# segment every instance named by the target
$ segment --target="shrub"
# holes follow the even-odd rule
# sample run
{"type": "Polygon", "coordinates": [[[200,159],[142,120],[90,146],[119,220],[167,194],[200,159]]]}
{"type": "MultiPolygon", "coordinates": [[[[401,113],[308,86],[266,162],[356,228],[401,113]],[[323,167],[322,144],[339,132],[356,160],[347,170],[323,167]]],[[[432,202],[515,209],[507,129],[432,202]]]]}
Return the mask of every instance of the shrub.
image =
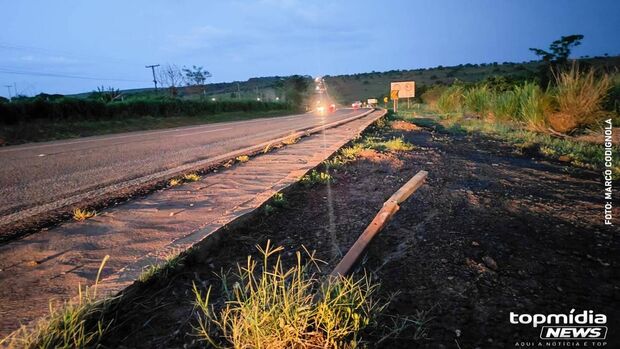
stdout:
{"type": "Polygon", "coordinates": [[[424,103],[428,105],[432,108],[435,108],[439,98],[447,88],[447,87],[440,85],[435,85],[423,93],[422,92],[421,98],[424,103]]]}
{"type": "Polygon", "coordinates": [[[463,96],[464,88],[459,85],[452,85],[442,93],[437,102],[436,108],[441,112],[446,114],[462,112],[463,106],[463,96]]]}
{"type": "Polygon", "coordinates": [[[123,101],[114,101],[107,103],[98,100],[82,99],[64,97],[52,100],[37,97],[17,100],[10,103],[0,103],[0,124],[13,124],[37,120],[49,120],[53,121],[66,120],[98,120],[145,116],[152,116],[156,117],[209,115],[218,113],[238,111],[242,112],[278,110],[289,110],[294,109],[292,105],[285,103],[254,101],[222,101],[186,100],[169,98],[145,97],[134,98],[123,101]]]}
{"type": "Polygon", "coordinates": [[[560,132],[570,132],[577,128],[590,126],[599,122],[606,115],[603,111],[603,103],[611,87],[611,81],[607,73],[597,77],[594,70],[580,71],[575,64],[570,69],[559,72],[554,72],[554,77],[556,81],[556,86],[553,92],[553,99],[557,112],[550,115],[550,123],[553,128],[560,132]]]}

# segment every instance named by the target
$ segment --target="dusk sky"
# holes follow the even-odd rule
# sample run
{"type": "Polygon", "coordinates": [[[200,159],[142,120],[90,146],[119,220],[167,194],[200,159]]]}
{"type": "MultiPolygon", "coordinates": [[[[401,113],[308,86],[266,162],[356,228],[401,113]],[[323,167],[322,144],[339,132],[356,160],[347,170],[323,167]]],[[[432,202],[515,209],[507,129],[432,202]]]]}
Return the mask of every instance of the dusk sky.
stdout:
{"type": "Polygon", "coordinates": [[[0,94],[8,96],[6,85],[17,85],[17,93],[29,95],[40,93],[74,93],[90,91],[102,85],[123,89],[152,86],[151,72],[144,65],[151,64],[199,65],[214,74],[209,82],[245,80],[251,77],[295,74],[330,75],[475,63],[531,60],[537,58],[527,49],[531,47],[547,48],[550,42],[563,35],[584,34],[583,45],[574,50],[574,57],[586,55],[620,54],[620,1],[545,1],[537,0],[515,1],[482,0],[426,1],[305,1],[299,0],[215,1],[173,0],[91,1],[6,1],[2,5],[0,20],[3,24],[0,36],[0,94]]]}

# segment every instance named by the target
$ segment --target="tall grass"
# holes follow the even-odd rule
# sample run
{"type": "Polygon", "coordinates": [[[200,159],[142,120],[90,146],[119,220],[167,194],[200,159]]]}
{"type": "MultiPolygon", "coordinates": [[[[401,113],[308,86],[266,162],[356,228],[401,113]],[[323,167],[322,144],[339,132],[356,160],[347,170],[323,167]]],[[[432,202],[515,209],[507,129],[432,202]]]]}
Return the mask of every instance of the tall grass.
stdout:
{"type": "Polygon", "coordinates": [[[32,327],[23,326],[12,334],[0,341],[0,347],[14,348],[43,349],[61,348],[65,349],[76,348],[97,347],[112,324],[111,320],[106,319],[104,315],[109,313],[115,298],[97,298],[97,288],[99,279],[104,266],[110,256],[106,256],[102,262],[98,271],[95,284],[92,288],[79,289],[78,298],[67,303],[59,309],[55,309],[50,303],[50,314],[45,318],[39,321],[32,327]]]}
{"type": "Polygon", "coordinates": [[[555,85],[545,90],[533,82],[527,82],[519,84],[508,90],[494,90],[486,84],[465,87],[460,84],[452,86],[445,90],[438,99],[434,109],[448,116],[463,113],[468,113],[477,115],[484,119],[491,116],[499,121],[507,121],[520,123],[527,129],[538,131],[548,132],[550,127],[559,132],[571,132],[577,129],[594,126],[611,113],[603,111],[605,99],[612,85],[612,81],[607,74],[597,75],[594,70],[581,70],[574,64],[570,69],[554,72],[555,80],[555,85]]]}
{"type": "Polygon", "coordinates": [[[516,116],[517,120],[522,121],[528,129],[533,130],[545,131],[547,122],[546,114],[549,109],[549,98],[538,85],[530,82],[515,88],[515,92],[519,101],[519,114],[516,116]]]}
{"type": "Polygon", "coordinates": [[[520,117],[520,96],[517,92],[513,91],[505,91],[505,92],[496,94],[492,101],[490,108],[493,115],[496,120],[501,121],[509,121],[516,117],[520,117]]]}
{"type": "Polygon", "coordinates": [[[360,278],[348,277],[321,278],[312,270],[318,270],[320,261],[311,253],[307,252],[308,262],[302,262],[302,254],[297,252],[295,266],[286,269],[280,257],[281,247],[273,248],[268,241],[265,249],[257,246],[263,258],[259,262],[250,256],[244,266],[238,266],[236,280],[231,289],[224,285],[228,293],[228,300],[220,312],[216,313],[209,302],[210,290],[203,294],[194,284],[195,303],[198,310],[198,325],[195,330],[201,338],[216,347],[254,348],[355,348],[359,346],[362,331],[368,327],[375,326],[377,317],[387,306],[387,302],[379,302],[376,296],[379,285],[373,282],[368,275],[360,278]]]}
{"type": "Polygon", "coordinates": [[[471,88],[467,89],[463,92],[463,106],[464,110],[471,112],[480,116],[484,118],[490,110],[490,109],[493,104],[494,95],[492,90],[490,90],[486,84],[482,84],[484,85],[475,86],[471,88]]]}
{"type": "Polygon", "coordinates": [[[462,112],[463,108],[463,96],[464,88],[459,85],[453,85],[445,90],[438,99],[436,104],[436,108],[441,112],[447,114],[451,114],[458,113],[462,112]]]}
{"type": "Polygon", "coordinates": [[[562,71],[555,71],[554,75],[556,82],[556,86],[553,92],[553,97],[558,111],[551,116],[552,125],[562,132],[571,131],[576,128],[591,126],[601,121],[605,114],[602,110],[603,103],[611,87],[611,78],[606,74],[597,77],[594,70],[580,71],[576,65],[573,65],[571,69],[562,71]]]}

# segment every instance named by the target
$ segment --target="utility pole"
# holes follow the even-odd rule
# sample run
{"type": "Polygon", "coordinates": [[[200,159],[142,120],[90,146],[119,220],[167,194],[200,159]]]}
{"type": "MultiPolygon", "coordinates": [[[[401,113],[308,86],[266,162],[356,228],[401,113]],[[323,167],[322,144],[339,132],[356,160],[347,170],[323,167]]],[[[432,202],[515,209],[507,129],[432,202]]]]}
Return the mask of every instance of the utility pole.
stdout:
{"type": "Polygon", "coordinates": [[[239,82],[237,82],[237,98],[240,99],[241,99],[240,86],[239,82]]]}
{"type": "Polygon", "coordinates": [[[11,89],[12,85],[5,85],[3,86],[7,87],[9,99],[12,99],[11,94],[11,89]]]}
{"type": "Polygon", "coordinates": [[[148,65],[144,67],[147,68],[151,68],[152,72],[154,85],[155,87],[155,91],[157,91],[157,81],[154,69],[155,67],[159,67],[161,65],[157,64],[155,65],[148,65]]]}

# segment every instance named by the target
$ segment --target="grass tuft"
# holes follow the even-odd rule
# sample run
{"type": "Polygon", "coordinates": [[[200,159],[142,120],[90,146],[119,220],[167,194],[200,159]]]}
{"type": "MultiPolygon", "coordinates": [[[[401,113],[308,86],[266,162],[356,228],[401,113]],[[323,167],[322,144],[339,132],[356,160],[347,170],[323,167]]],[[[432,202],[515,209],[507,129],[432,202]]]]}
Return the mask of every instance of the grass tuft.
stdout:
{"type": "Polygon", "coordinates": [[[237,161],[243,163],[247,162],[250,159],[248,155],[241,155],[236,158],[237,161]]]}
{"type": "Polygon", "coordinates": [[[377,318],[386,307],[388,302],[380,302],[377,297],[379,285],[366,275],[359,277],[331,277],[323,280],[313,270],[319,270],[320,260],[306,250],[308,262],[303,262],[301,252],[296,252],[296,263],[290,268],[285,267],[280,255],[282,247],[272,247],[269,241],[264,249],[258,246],[262,259],[257,260],[249,256],[245,265],[238,265],[236,278],[225,306],[217,313],[210,304],[210,289],[203,294],[194,283],[195,306],[198,310],[196,332],[199,337],[215,347],[256,348],[357,348],[362,342],[362,331],[377,326],[377,318]]]}
{"type": "Polygon", "coordinates": [[[395,152],[399,152],[410,151],[414,149],[413,145],[405,141],[402,137],[397,137],[399,138],[394,138],[390,140],[386,141],[382,143],[384,147],[388,150],[395,152]]]}
{"type": "Polygon", "coordinates": [[[201,176],[195,173],[188,173],[190,174],[185,174],[183,177],[184,180],[188,182],[195,182],[200,180],[201,178],[201,176]]]}
{"type": "Polygon", "coordinates": [[[350,147],[346,147],[341,149],[340,153],[344,159],[350,160],[354,160],[359,154],[363,149],[363,148],[360,144],[356,144],[350,147]]]}
{"type": "Polygon", "coordinates": [[[319,172],[315,170],[312,170],[310,174],[304,175],[300,180],[301,183],[305,185],[309,186],[317,184],[326,184],[333,180],[333,178],[329,173],[325,172],[319,172]]]}
{"type": "Polygon", "coordinates": [[[93,211],[84,210],[79,208],[75,208],[73,211],[73,219],[76,221],[83,221],[90,218],[97,216],[97,212],[93,210],[93,211]]]}
{"type": "Polygon", "coordinates": [[[156,265],[151,265],[145,268],[144,269],[138,278],[139,281],[145,283],[153,280],[160,279],[165,279],[169,274],[173,270],[177,268],[182,264],[184,260],[184,256],[177,252],[173,252],[165,256],[165,260],[164,263],[156,265]]]}
{"type": "Polygon", "coordinates": [[[45,349],[60,348],[64,349],[75,348],[97,347],[112,324],[111,320],[106,319],[105,314],[109,313],[115,298],[108,298],[98,299],[97,294],[97,287],[103,268],[110,256],[105,256],[99,268],[95,282],[94,287],[78,288],[78,297],[71,301],[65,302],[63,307],[56,309],[50,303],[50,314],[36,323],[33,328],[23,326],[19,329],[0,341],[0,346],[11,348],[45,349]]]}
{"type": "Polygon", "coordinates": [[[296,143],[301,139],[298,137],[291,136],[284,140],[282,143],[286,145],[291,145],[296,143]]]}
{"type": "Polygon", "coordinates": [[[170,179],[168,183],[170,187],[173,187],[181,184],[182,182],[181,180],[177,178],[172,178],[174,179],[170,179]]]}
{"type": "Polygon", "coordinates": [[[283,193],[277,193],[272,196],[273,201],[272,202],[274,206],[279,207],[281,208],[286,206],[287,202],[287,200],[284,195],[283,193]]]}

